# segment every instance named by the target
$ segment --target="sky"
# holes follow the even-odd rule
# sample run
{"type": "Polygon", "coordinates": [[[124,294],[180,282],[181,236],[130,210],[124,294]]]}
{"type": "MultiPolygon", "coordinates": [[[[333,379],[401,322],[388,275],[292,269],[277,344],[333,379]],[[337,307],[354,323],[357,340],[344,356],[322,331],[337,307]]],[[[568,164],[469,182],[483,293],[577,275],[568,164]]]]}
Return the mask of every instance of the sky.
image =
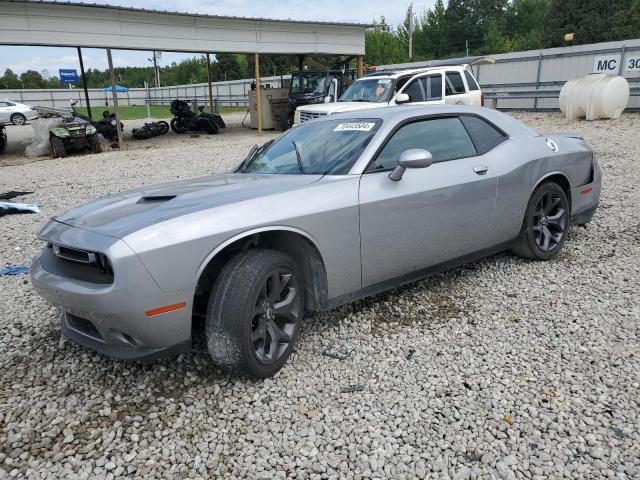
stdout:
{"type": "MultiPolygon", "coordinates": [[[[321,21],[370,23],[384,15],[388,23],[395,25],[402,21],[410,0],[402,0],[395,2],[383,0],[221,0],[138,0],[89,0],[81,3],[98,3],[149,9],[219,15],[321,21]]],[[[46,71],[53,76],[58,76],[58,69],[65,68],[79,69],[77,50],[70,48],[0,46],[0,76],[8,67],[18,74],[27,70],[46,71]]],[[[147,60],[151,57],[150,52],[142,52],[114,50],[113,55],[114,66],[147,66],[152,64],[147,60]]],[[[99,49],[83,49],[83,57],[85,69],[96,68],[103,70],[107,68],[106,51],[99,49]]],[[[165,65],[193,56],[192,54],[170,53],[163,53],[160,64],[165,65]]],[[[419,12],[434,5],[435,0],[413,1],[415,10],[419,12]]]]}

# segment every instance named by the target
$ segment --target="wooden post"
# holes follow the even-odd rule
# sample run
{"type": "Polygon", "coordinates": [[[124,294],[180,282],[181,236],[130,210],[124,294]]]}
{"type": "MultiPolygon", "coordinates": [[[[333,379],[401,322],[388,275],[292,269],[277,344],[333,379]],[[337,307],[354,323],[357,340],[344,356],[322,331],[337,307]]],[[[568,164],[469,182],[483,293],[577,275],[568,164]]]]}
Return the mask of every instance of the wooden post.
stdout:
{"type": "Polygon", "coordinates": [[[260,77],[259,64],[259,55],[256,51],[254,58],[255,68],[256,97],[256,101],[258,121],[258,133],[261,134],[262,132],[262,118],[261,95],[260,77]]]}
{"type": "Polygon", "coordinates": [[[361,55],[357,56],[357,77],[360,78],[364,76],[364,70],[363,57],[364,56],[361,55]]]}
{"type": "Polygon", "coordinates": [[[115,75],[113,71],[113,64],[112,60],[111,49],[107,47],[108,64],[110,73],[112,92],[112,96],[115,114],[116,116],[116,125],[118,137],[118,145],[121,150],[123,146],[123,142],[122,131],[120,127],[120,120],[118,108],[118,101],[117,96],[115,79],[115,75]]]}
{"type": "Polygon", "coordinates": [[[83,62],[82,52],[80,47],[77,47],[78,54],[80,67],[86,103],[87,110],[89,119],[92,120],[92,116],[89,97],[84,67],[83,62]]]}
{"type": "Polygon", "coordinates": [[[211,66],[210,59],[210,54],[206,53],[207,70],[208,86],[209,104],[211,113],[218,113],[214,111],[212,87],[211,66]]]}

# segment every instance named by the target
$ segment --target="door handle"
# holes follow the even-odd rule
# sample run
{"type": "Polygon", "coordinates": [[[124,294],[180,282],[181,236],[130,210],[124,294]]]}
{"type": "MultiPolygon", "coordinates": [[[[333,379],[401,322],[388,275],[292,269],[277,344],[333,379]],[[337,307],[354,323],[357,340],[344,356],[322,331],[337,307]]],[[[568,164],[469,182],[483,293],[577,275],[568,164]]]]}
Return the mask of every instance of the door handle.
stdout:
{"type": "Polygon", "coordinates": [[[474,172],[479,175],[483,175],[484,174],[488,171],[488,167],[485,165],[481,165],[483,166],[477,166],[473,168],[474,172]]]}

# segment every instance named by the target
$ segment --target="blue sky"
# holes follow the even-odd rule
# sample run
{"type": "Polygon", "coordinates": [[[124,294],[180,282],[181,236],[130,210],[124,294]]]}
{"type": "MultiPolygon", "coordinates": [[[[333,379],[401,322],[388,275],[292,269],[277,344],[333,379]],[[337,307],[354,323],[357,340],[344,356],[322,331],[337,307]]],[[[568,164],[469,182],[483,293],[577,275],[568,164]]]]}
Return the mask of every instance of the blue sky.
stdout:
{"type": "MultiPolygon", "coordinates": [[[[389,23],[396,24],[402,20],[410,0],[391,2],[387,0],[270,0],[182,0],[178,2],[170,0],[91,0],[82,3],[98,3],[161,10],[223,15],[286,19],[368,23],[384,14],[389,23]]],[[[0,51],[0,76],[8,67],[18,74],[30,69],[38,71],[46,70],[57,77],[59,68],[79,68],[76,49],[66,48],[32,47],[19,47],[1,46],[0,51]]],[[[140,66],[149,65],[150,52],[113,51],[115,66],[140,66]]],[[[83,49],[85,68],[94,68],[105,69],[107,65],[106,52],[99,49],[83,49]]],[[[192,54],[164,53],[160,63],[164,65],[193,56],[192,54]]],[[[435,0],[413,1],[415,9],[419,12],[435,3],[435,0]]]]}

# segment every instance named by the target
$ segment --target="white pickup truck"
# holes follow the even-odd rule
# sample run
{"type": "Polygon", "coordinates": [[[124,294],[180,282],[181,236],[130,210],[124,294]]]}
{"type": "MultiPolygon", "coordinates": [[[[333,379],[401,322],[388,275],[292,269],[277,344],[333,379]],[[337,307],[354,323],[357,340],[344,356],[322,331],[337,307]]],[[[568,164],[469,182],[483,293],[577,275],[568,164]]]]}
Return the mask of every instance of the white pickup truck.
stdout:
{"type": "Polygon", "coordinates": [[[376,73],[360,78],[350,85],[337,102],[301,106],[297,108],[294,117],[294,125],[322,116],[349,111],[405,104],[459,104],[481,106],[483,102],[481,90],[468,65],[457,65],[455,66],[444,66],[376,73]]]}

